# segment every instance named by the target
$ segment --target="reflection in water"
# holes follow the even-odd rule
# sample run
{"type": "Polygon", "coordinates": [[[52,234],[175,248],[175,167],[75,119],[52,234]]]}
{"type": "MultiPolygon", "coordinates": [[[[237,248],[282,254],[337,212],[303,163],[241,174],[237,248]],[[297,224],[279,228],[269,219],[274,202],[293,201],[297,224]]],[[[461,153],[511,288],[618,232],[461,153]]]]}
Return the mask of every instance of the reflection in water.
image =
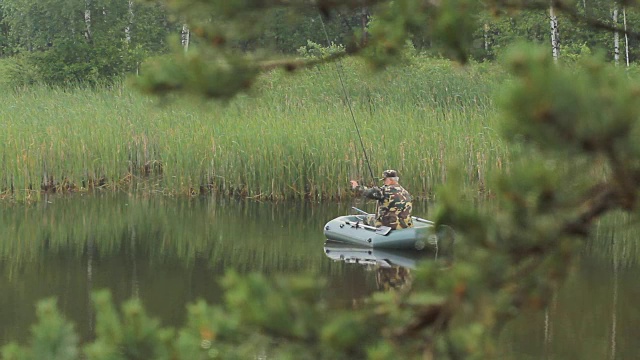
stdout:
{"type": "MultiPolygon", "coordinates": [[[[94,237],[90,235],[87,244],[87,268],[86,273],[87,281],[87,297],[86,295],[87,302],[85,306],[89,309],[91,308],[91,292],[93,289],[93,262],[95,254],[94,237]]],[[[87,319],[87,327],[89,331],[94,331],[93,320],[94,316],[93,312],[90,310],[87,319]]]]}
{"type": "MultiPolygon", "coordinates": [[[[296,250],[306,248],[306,235],[312,236],[320,225],[313,213],[316,209],[301,206],[273,206],[243,202],[181,201],[162,198],[156,199],[106,198],[59,199],[53,204],[47,206],[26,208],[16,212],[4,210],[0,221],[8,226],[0,227],[0,235],[5,240],[0,246],[0,257],[4,260],[2,265],[11,272],[15,272],[26,264],[32,265],[40,257],[54,253],[70,253],[77,256],[87,253],[88,243],[97,255],[111,255],[123,250],[131,259],[137,259],[136,251],[145,252],[154,261],[177,258],[187,265],[191,264],[199,257],[205,257],[213,263],[223,262],[227,265],[252,270],[270,270],[273,263],[283,269],[300,265],[298,256],[288,256],[296,250]],[[293,234],[301,228],[307,229],[302,233],[293,234]]],[[[319,266],[320,262],[316,261],[314,265],[319,266]]]]}
{"type": "Polygon", "coordinates": [[[553,296],[547,309],[540,312],[529,312],[523,314],[507,325],[501,336],[501,343],[504,354],[501,358],[510,359],[638,359],[638,349],[635,335],[640,329],[640,309],[637,305],[640,289],[637,285],[637,279],[640,272],[638,265],[640,258],[640,241],[637,221],[626,215],[618,215],[605,218],[596,225],[594,237],[588,240],[585,250],[575,263],[574,268],[566,280],[553,296]]]}
{"type": "MultiPolygon", "coordinates": [[[[0,337],[0,345],[10,340],[23,340],[28,337],[29,327],[35,320],[35,302],[43,298],[55,296],[63,313],[72,320],[83,339],[91,338],[93,331],[93,318],[90,298],[92,291],[108,288],[117,302],[138,296],[152,315],[159,316],[165,325],[181,326],[186,314],[185,305],[201,297],[212,303],[222,301],[218,279],[230,268],[243,273],[255,271],[267,274],[282,273],[308,273],[342,281],[346,278],[362,279],[364,272],[345,269],[328,262],[320,252],[324,240],[320,229],[326,220],[342,209],[334,205],[322,208],[308,203],[267,204],[245,201],[201,199],[140,198],[125,196],[76,196],[53,198],[31,206],[0,207],[0,337]]],[[[362,296],[370,293],[372,286],[359,280],[361,286],[352,288],[362,296]]]]}
{"type": "Polygon", "coordinates": [[[406,290],[411,287],[411,270],[407,268],[398,266],[381,266],[376,269],[376,282],[378,286],[378,290],[384,291],[388,291],[392,289],[398,291],[406,290]]]}
{"type": "Polygon", "coordinates": [[[437,260],[447,259],[436,251],[420,251],[367,248],[326,240],[324,248],[325,255],[329,258],[337,262],[343,262],[347,264],[357,264],[369,271],[375,273],[376,286],[378,291],[401,290],[407,290],[411,287],[412,276],[411,271],[417,267],[421,261],[437,260]]]}
{"type": "Polygon", "coordinates": [[[615,270],[614,265],[601,262],[596,258],[584,255],[577,263],[574,271],[555,295],[546,311],[524,313],[507,325],[501,335],[502,349],[505,353],[502,359],[634,359],[638,358],[638,349],[635,335],[640,329],[640,310],[637,305],[637,299],[640,294],[640,289],[637,285],[638,268],[615,270]],[[615,280],[614,271],[617,271],[618,281],[615,280]]]}
{"type": "MultiPolygon", "coordinates": [[[[360,268],[375,276],[376,291],[406,291],[411,287],[412,277],[411,271],[418,266],[419,261],[423,260],[434,259],[436,254],[426,251],[393,250],[391,249],[365,248],[348,244],[337,242],[330,240],[326,240],[324,247],[324,251],[325,255],[336,263],[342,263],[353,268],[360,268]]],[[[350,306],[354,308],[361,308],[365,301],[364,297],[359,295],[352,297],[350,306]]]]}
{"type": "Polygon", "coordinates": [[[438,258],[436,253],[424,251],[395,250],[391,249],[365,248],[327,240],[324,245],[325,255],[331,259],[337,261],[344,261],[345,263],[378,266],[383,267],[400,266],[412,269],[417,268],[419,260],[432,259],[438,258]]]}
{"type": "MultiPolygon", "coordinates": [[[[109,288],[116,303],[132,297],[139,297],[150,314],[159,318],[167,326],[183,325],[186,304],[201,298],[216,304],[223,299],[218,281],[225,271],[232,268],[239,272],[307,274],[328,279],[328,290],[323,295],[332,306],[352,306],[354,299],[363,299],[379,290],[396,289],[404,290],[412,285],[414,270],[423,262],[446,259],[440,247],[437,253],[404,252],[332,247],[326,244],[322,229],[327,220],[348,212],[351,204],[273,203],[204,199],[139,198],[127,196],[75,196],[56,198],[31,206],[0,207],[0,346],[11,340],[27,341],[30,326],[35,322],[35,303],[42,298],[56,296],[61,310],[72,322],[83,340],[92,339],[94,326],[90,295],[95,290],[109,288]]],[[[559,290],[548,313],[545,332],[545,311],[524,314],[508,325],[501,335],[500,346],[505,359],[628,359],[637,357],[636,334],[640,328],[640,310],[637,306],[640,290],[637,284],[640,247],[636,234],[628,225],[629,219],[614,218],[610,226],[606,224],[598,227],[597,238],[589,243],[571,275],[559,290]]]]}

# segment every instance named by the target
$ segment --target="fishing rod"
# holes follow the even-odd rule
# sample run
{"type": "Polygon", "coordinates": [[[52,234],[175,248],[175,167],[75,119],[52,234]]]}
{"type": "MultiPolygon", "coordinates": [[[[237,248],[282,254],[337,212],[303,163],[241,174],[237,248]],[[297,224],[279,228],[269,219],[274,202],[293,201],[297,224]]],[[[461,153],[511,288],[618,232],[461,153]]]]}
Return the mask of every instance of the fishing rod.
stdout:
{"type": "MultiPolygon", "coordinates": [[[[342,60],[338,59],[335,65],[341,85],[345,99],[347,103],[349,111],[355,127],[368,169],[372,179],[373,183],[375,183],[375,177],[373,173],[367,153],[365,148],[359,128],[356,120],[354,114],[352,107],[343,79],[339,64],[338,63],[342,60]]],[[[324,23],[322,15],[320,13],[319,17],[321,22],[322,28],[326,38],[328,47],[332,46],[324,23]]]]}

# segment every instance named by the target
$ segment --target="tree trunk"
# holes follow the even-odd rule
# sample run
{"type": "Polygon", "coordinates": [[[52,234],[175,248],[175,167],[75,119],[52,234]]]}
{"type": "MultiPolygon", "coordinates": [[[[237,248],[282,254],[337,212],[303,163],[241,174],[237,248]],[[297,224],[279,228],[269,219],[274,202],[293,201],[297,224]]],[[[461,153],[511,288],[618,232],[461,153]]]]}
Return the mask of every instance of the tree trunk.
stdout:
{"type": "Polygon", "coordinates": [[[85,11],[84,15],[85,29],[85,37],[88,43],[92,42],[91,21],[91,0],[85,0],[85,11]]]}
{"type": "Polygon", "coordinates": [[[361,17],[362,37],[361,46],[364,47],[367,45],[369,36],[367,27],[368,25],[370,16],[369,11],[367,7],[364,7],[362,11],[361,17]]]}
{"type": "Polygon", "coordinates": [[[557,17],[556,17],[554,8],[552,3],[549,9],[550,20],[551,30],[551,41],[553,58],[556,63],[558,60],[560,51],[559,46],[559,30],[557,17]]]}
{"type": "Polygon", "coordinates": [[[629,57],[629,44],[627,30],[626,11],[626,7],[623,7],[623,23],[624,29],[625,49],[625,57],[626,65],[628,68],[630,64],[629,57]]]}
{"type": "MultiPolygon", "coordinates": [[[[614,62],[616,66],[619,64],[620,53],[619,42],[619,32],[615,30],[614,35],[614,62]]],[[[614,5],[612,17],[614,27],[617,27],[618,21],[618,9],[617,5],[614,0],[614,5]]]]}
{"type": "Polygon", "coordinates": [[[185,53],[188,51],[189,44],[190,40],[190,31],[188,25],[185,23],[182,28],[181,35],[181,43],[185,53]]]}
{"type": "Polygon", "coordinates": [[[488,23],[485,23],[484,26],[484,49],[487,55],[488,55],[489,49],[489,33],[490,27],[488,23]]]}
{"type": "Polygon", "coordinates": [[[133,4],[133,0],[128,0],[128,13],[129,17],[127,26],[125,28],[125,38],[126,44],[130,44],[131,42],[131,29],[133,25],[134,17],[133,4]]]}

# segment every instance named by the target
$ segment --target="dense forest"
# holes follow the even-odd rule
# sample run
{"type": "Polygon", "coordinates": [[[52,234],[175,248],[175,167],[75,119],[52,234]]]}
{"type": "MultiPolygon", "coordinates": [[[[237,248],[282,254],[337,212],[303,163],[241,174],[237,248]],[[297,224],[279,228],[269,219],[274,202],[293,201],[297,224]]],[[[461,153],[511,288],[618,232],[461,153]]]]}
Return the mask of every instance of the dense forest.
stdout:
{"type": "MultiPolygon", "coordinates": [[[[44,1],[2,0],[0,4],[0,57],[12,60],[5,67],[4,81],[15,85],[37,83],[56,85],[74,83],[93,83],[111,81],[127,74],[139,73],[141,63],[148,58],[165,54],[173,48],[182,47],[185,51],[202,41],[202,27],[195,28],[195,37],[189,25],[197,15],[175,15],[182,9],[172,2],[120,0],[48,0],[44,1]]],[[[451,31],[471,26],[473,36],[462,45],[465,56],[478,61],[493,60],[510,44],[522,40],[546,45],[558,58],[571,61],[582,54],[603,51],[611,62],[630,65],[640,57],[640,44],[637,38],[623,31],[640,21],[639,15],[616,1],[585,0],[559,3],[564,11],[557,14],[553,6],[533,6],[529,9],[485,9],[477,15],[472,24],[450,23],[451,31]],[[585,28],[585,22],[598,25],[585,28]],[[603,27],[620,31],[602,31],[603,27]]],[[[267,51],[273,54],[295,54],[310,43],[327,45],[327,41],[350,48],[361,46],[368,40],[368,26],[375,21],[374,6],[338,7],[323,11],[311,1],[301,1],[295,8],[275,7],[263,10],[249,8],[240,15],[248,26],[233,30],[232,48],[244,52],[267,51]]],[[[410,44],[422,53],[438,57],[443,56],[438,24],[428,25],[411,33],[410,44]]],[[[208,13],[201,21],[221,27],[230,22],[223,6],[218,14],[208,13]]],[[[226,37],[218,36],[218,41],[227,41],[226,37]]]]}

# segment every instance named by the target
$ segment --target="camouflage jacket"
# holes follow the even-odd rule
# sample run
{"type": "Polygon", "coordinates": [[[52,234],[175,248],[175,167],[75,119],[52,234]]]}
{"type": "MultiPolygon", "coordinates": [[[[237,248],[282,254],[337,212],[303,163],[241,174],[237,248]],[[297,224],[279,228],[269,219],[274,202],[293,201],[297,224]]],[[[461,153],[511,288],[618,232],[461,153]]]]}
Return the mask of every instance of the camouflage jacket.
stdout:
{"type": "Polygon", "coordinates": [[[385,185],[381,187],[376,187],[368,188],[364,186],[359,186],[355,189],[361,191],[363,196],[378,201],[378,210],[376,215],[375,224],[376,227],[383,226],[387,226],[393,229],[400,229],[409,227],[413,227],[413,222],[411,217],[412,205],[412,196],[401,185],[385,185]]]}

